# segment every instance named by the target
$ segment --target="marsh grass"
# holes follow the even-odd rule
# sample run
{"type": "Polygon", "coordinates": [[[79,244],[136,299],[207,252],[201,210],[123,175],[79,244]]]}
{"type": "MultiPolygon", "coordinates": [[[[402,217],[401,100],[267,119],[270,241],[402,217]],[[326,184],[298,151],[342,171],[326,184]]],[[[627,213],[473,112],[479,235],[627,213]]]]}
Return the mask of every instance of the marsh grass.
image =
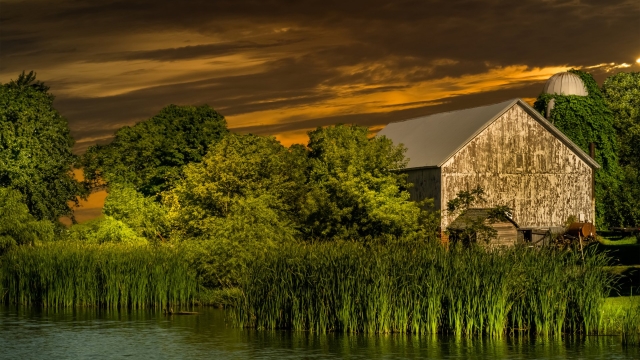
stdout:
{"type": "Polygon", "coordinates": [[[0,267],[0,280],[2,291],[2,300],[11,304],[28,305],[41,305],[46,307],[69,306],[95,306],[140,308],[151,307],[182,306],[190,304],[196,292],[196,280],[194,272],[190,270],[179,249],[166,246],[159,246],[115,244],[90,244],[79,242],[52,242],[36,246],[17,247],[2,257],[0,267]]]}
{"type": "Polygon", "coordinates": [[[291,244],[265,254],[263,258],[250,264],[241,285],[242,293],[232,311],[236,325],[261,329],[291,329],[317,332],[412,333],[418,334],[449,333],[458,336],[488,335],[496,338],[513,331],[556,336],[567,332],[576,334],[597,333],[601,320],[600,309],[612,286],[612,276],[601,267],[607,264],[607,256],[587,250],[584,260],[580,254],[549,249],[493,249],[452,247],[448,250],[437,244],[416,242],[378,245],[367,245],[351,242],[335,242],[315,244],[291,244]]]}
{"type": "Polygon", "coordinates": [[[619,297],[613,297],[607,299],[602,309],[602,320],[600,326],[600,334],[611,335],[620,335],[623,346],[640,346],[640,296],[619,297]]]}

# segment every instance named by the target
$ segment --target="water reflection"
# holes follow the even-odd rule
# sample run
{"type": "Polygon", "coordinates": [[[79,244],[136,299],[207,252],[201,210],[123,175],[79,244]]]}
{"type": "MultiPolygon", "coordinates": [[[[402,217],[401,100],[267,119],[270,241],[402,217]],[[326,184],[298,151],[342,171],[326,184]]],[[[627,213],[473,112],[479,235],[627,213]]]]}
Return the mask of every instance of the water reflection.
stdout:
{"type": "Polygon", "coordinates": [[[98,309],[44,309],[0,307],[0,358],[13,359],[94,358],[191,359],[393,359],[627,359],[640,358],[640,348],[623,349],[617,337],[577,337],[558,339],[533,338],[521,336],[495,340],[487,338],[465,339],[439,336],[415,336],[398,334],[369,336],[332,334],[320,335],[302,332],[276,331],[258,331],[231,328],[225,325],[224,311],[200,307],[198,316],[164,316],[160,311],[122,311],[98,309]]]}

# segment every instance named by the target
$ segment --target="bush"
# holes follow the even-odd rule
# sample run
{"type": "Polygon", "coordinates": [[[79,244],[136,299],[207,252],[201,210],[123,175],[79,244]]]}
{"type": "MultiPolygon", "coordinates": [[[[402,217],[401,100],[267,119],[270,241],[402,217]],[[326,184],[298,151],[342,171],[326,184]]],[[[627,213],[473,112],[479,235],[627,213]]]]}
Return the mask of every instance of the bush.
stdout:
{"type": "Polygon", "coordinates": [[[15,190],[0,187],[0,255],[16,245],[32,245],[37,241],[47,241],[53,239],[54,233],[54,227],[51,222],[44,220],[39,221],[29,213],[27,206],[23,201],[22,194],[15,190]]]}

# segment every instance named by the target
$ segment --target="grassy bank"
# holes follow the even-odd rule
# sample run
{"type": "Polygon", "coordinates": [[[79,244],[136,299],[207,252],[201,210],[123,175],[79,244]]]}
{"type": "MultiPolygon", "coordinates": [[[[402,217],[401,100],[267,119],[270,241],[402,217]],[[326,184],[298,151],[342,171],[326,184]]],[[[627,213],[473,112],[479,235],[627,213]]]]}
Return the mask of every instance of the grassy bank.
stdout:
{"type": "Polygon", "coordinates": [[[623,344],[628,345],[640,345],[640,296],[629,296],[627,297],[613,297],[606,299],[605,303],[602,309],[602,319],[600,329],[600,333],[606,335],[621,335],[623,344]]]}
{"type": "Polygon", "coordinates": [[[158,307],[187,305],[193,301],[196,291],[196,280],[194,272],[183,259],[183,255],[179,249],[166,246],[153,247],[149,246],[135,246],[123,244],[88,244],[80,242],[53,242],[35,246],[27,246],[17,247],[1,258],[0,283],[2,300],[11,304],[54,306],[95,306],[140,308],[145,307],[158,307]]]}
{"type": "Polygon", "coordinates": [[[398,244],[368,247],[357,243],[340,242],[328,244],[291,245],[266,254],[262,260],[251,263],[242,285],[243,295],[234,310],[236,325],[267,329],[284,328],[319,332],[354,332],[377,333],[401,332],[418,333],[452,333],[460,336],[486,334],[497,336],[516,331],[550,335],[564,333],[597,333],[602,321],[602,308],[611,286],[613,276],[601,267],[608,262],[605,255],[588,252],[583,260],[579,254],[548,249],[536,250],[522,248],[497,251],[455,248],[446,251],[440,245],[424,243],[398,244]]]}

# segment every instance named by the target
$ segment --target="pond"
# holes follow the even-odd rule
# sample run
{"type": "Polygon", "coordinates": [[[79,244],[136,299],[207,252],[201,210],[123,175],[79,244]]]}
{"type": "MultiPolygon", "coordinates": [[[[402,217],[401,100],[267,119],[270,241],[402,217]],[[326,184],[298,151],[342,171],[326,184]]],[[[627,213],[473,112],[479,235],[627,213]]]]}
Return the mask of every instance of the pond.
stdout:
{"type": "Polygon", "coordinates": [[[286,331],[259,331],[235,328],[225,325],[224,310],[209,308],[197,308],[199,315],[165,316],[160,312],[144,310],[105,310],[86,308],[48,310],[32,308],[0,307],[0,358],[6,359],[157,359],[412,359],[640,359],[640,347],[623,349],[618,337],[594,337],[548,339],[520,336],[496,340],[484,338],[461,340],[444,336],[372,335],[316,334],[286,331]]]}

